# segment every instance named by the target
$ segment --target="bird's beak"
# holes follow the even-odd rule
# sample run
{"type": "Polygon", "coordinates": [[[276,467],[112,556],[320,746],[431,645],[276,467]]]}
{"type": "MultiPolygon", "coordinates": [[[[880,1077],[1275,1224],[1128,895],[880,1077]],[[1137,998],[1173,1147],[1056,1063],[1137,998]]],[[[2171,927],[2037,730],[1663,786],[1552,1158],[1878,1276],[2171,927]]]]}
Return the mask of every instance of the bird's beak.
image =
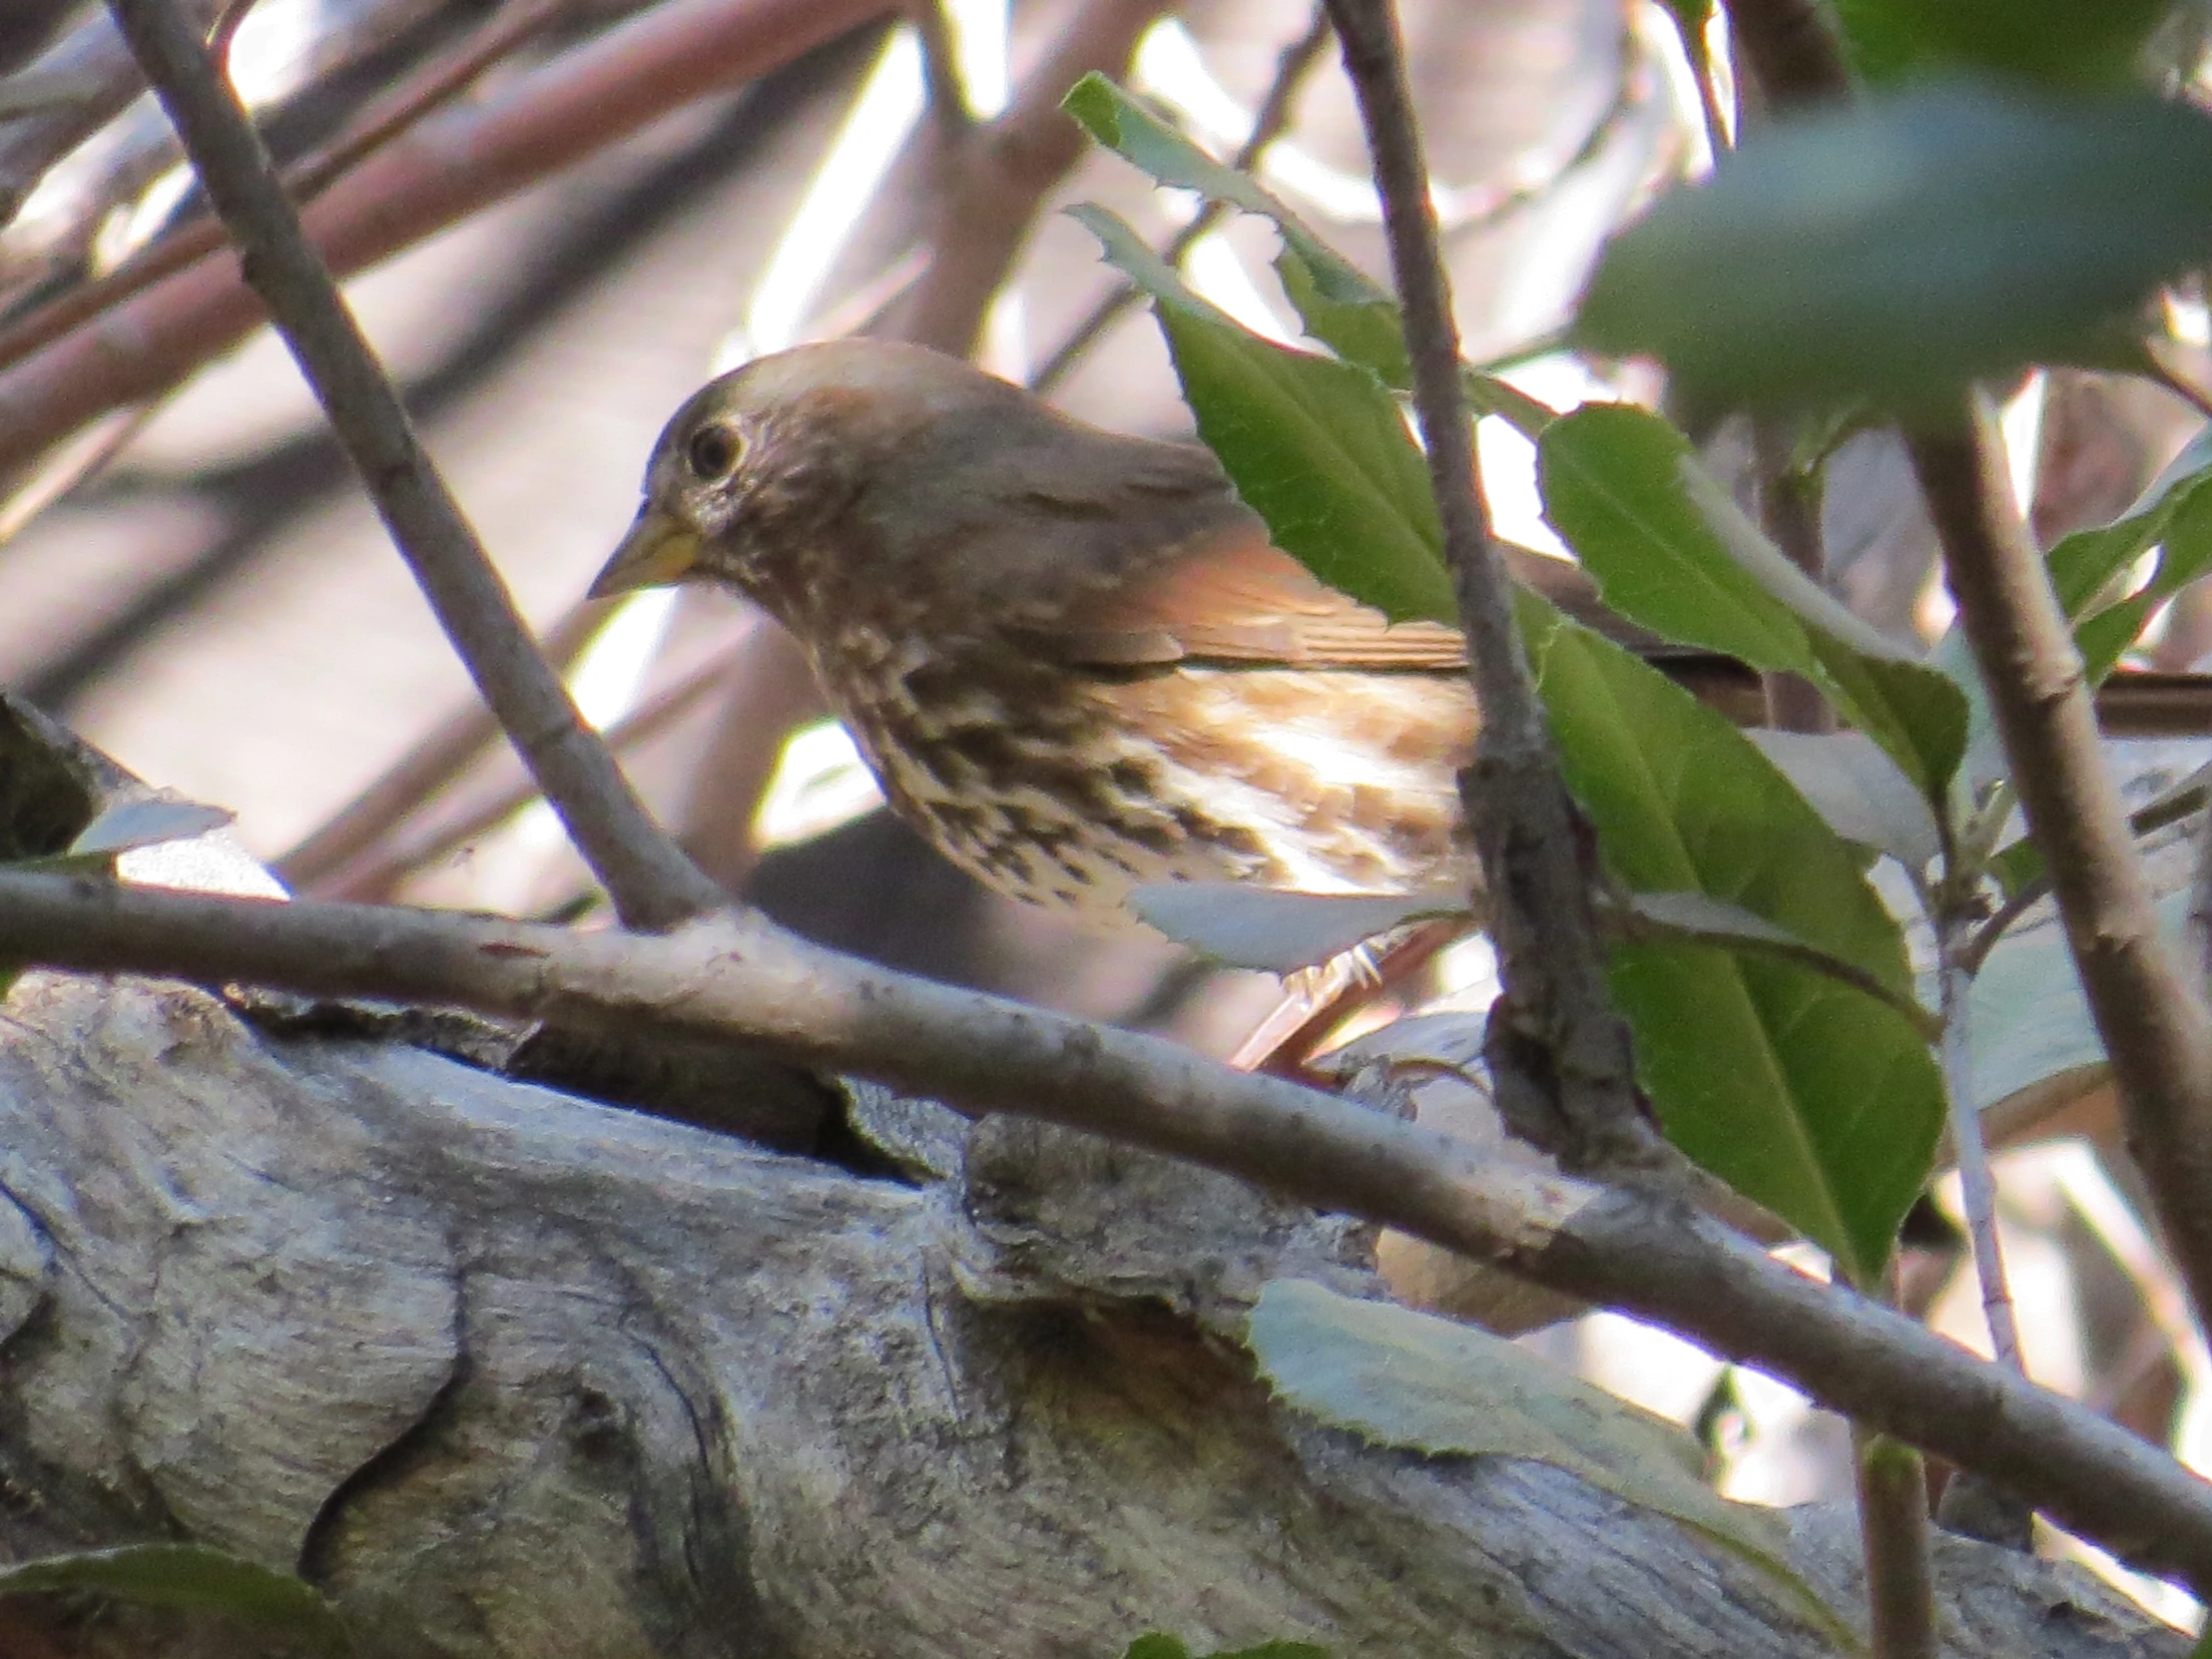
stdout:
{"type": "Polygon", "coordinates": [[[649,504],[644,507],[618,549],[593,582],[588,594],[595,600],[681,580],[695,569],[703,545],[698,531],[671,514],[649,504]]]}

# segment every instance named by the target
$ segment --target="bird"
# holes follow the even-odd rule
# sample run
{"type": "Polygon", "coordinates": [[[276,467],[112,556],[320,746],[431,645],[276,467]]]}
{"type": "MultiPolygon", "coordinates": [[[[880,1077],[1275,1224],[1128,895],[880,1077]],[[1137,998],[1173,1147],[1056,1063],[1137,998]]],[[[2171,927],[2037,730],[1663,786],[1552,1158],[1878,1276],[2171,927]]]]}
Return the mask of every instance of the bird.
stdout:
{"type": "Polygon", "coordinates": [[[994,890],[1110,931],[1131,921],[1134,888],[1168,880],[1240,881],[1302,892],[1376,894],[1470,888],[1477,874],[1454,780],[1471,755],[1479,722],[1460,633],[1431,621],[1395,622],[1324,584],[1279,546],[1206,448],[1094,428],[964,361],[918,345],[840,338],[765,355],[707,384],[680,407],[653,449],[637,519],[591,587],[597,597],[675,582],[713,582],[753,600],[794,635],[895,813],[946,857],[994,890]]]}

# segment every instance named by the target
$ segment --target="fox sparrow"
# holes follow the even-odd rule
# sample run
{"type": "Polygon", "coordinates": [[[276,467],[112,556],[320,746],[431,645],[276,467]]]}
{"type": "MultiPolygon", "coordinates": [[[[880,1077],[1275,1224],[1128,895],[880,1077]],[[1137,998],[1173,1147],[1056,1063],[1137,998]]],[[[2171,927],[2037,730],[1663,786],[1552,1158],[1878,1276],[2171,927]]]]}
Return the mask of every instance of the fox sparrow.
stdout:
{"type": "Polygon", "coordinates": [[[897,813],[958,865],[1006,894],[1114,922],[1132,884],[1172,878],[1234,878],[1314,892],[1382,892],[1468,883],[1475,866],[1460,826],[1453,774],[1469,757],[1477,721],[1458,633],[1429,623],[1395,624],[1328,588],[1278,548],[1206,450],[1097,431],[959,360],[915,346],[844,339],[768,355],[704,387],[668,424],[651,459],[640,517],[592,589],[602,595],[684,579],[715,579],[756,600],[797,637],[897,813]]]}

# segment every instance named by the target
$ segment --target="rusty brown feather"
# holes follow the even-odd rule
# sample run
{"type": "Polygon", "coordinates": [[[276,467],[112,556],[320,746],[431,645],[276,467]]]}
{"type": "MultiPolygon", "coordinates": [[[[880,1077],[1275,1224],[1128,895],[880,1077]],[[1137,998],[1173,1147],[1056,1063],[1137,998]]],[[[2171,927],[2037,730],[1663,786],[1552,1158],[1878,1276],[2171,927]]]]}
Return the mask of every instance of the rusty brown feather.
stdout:
{"type": "Polygon", "coordinates": [[[598,594],[686,578],[720,581],[757,601],[797,637],[895,810],[952,860],[1000,891],[1110,922],[1132,884],[1171,878],[1240,878],[1312,892],[1378,892],[1469,883],[1474,863],[1460,831],[1454,773],[1469,757],[1477,721],[1458,633],[1429,623],[1395,624],[1325,586],[1279,549],[1206,450],[1103,432],[1065,417],[1024,391],[935,351],[879,341],[834,341],[766,356],[704,387],[670,421],[651,459],[639,521],[595,585],[598,594]]]}

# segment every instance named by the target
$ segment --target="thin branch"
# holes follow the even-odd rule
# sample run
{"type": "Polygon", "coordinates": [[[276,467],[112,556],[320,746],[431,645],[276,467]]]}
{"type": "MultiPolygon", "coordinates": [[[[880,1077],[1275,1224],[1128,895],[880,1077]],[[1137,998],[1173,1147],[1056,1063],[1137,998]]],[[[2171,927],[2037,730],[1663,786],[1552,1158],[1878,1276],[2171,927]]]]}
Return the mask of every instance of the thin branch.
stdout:
{"type": "Polygon", "coordinates": [[[245,981],[322,995],[440,1004],[588,1029],[749,1042],[791,1061],[838,1069],[961,1106],[1041,1119],[1205,1165],[1312,1204],[1386,1225],[1572,1295],[1625,1310],[1792,1382],[1826,1405],[2002,1482],[2133,1564],[2212,1590],[2212,1487],[2128,1431],[1989,1364],[1848,1289],[1811,1280],[1689,1208],[1488,1158],[1467,1143],[1281,1080],[1236,1072],[1178,1045],[880,969],[807,943],[746,912],[661,937],[572,931],[474,916],[303,901],[284,903],[126,887],[87,878],[0,870],[0,958],[87,971],[152,973],[214,986],[245,981]]]}
{"type": "Polygon", "coordinates": [[[1667,10],[1675,27],[1698,94],[1701,117],[1711,158],[1716,163],[1732,149],[1735,113],[1722,106],[1718,77],[1707,29],[1700,24],[1694,25],[1688,14],[1679,7],[1669,6],[1667,10]]]}
{"type": "MultiPolygon", "coordinates": [[[[886,10],[888,0],[671,0],[521,78],[497,97],[450,111],[388,145],[309,205],[303,217],[312,242],[332,270],[347,276],[402,250],[696,102],[767,74],[886,10]]],[[[84,325],[0,376],[0,477],[34,459],[50,445],[110,410],[157,397],[265,321],[260,301],[229,261],[210,260],[189,269],[84,325]]]]}
{"type": "Polygon", "coordinates": [[[1504,989],[1490,1020],[1489,1055],[1501,1110],[1516,1130],[1548,1143],[1576,1168],[1627,1166],[1648,1161],[1653,1135],[1637,1097],[1627,1029],[1612,1005],[1587,853],[1592,839],[1566,790],[1514,621],[1514,586],[1490,533],[1478,482],[1471,424],[1461,393],[1458,343],[1395,21],[1387,0],[1330,0],[1330,8],[1368,132],[1414,374],[1414,399],[1468,647],[1469,673],[1483,717],[1473,762],[1460,787],[1481,861],[1504,989]]]}
{"type": "Polygon", "coordinates": [[[1958,431],[1909,435],[1909,450],[1938,536],[1960,622],[1980,668],[2030,830],[2042,851],[2086,997],[2118,1083],[2127,1137],[2203,1326],[2212,1308],[2212,1015],[2158,935],[2148,886],[2117,789],[2103,763],[2082,664],[2038,556],[2012,504],[1990,413],[1978,398],[1958,431]]]}
{"type": "Polygon", "coordinates": [[[2191,929],[2196,948],[2199,983],[2205,994],[2212,995],[2212,811],[2207,811],[2197,828],[2198,860],[2190,904],[2191,929]]]}
{"type": "Polygon", "coordinates": [[[1997,1363],[2024,1374],[2019,1335],[1995,1223],[1996,1194],[1972,1084],[1970,999],[1971,973],[1959,960],[1963,929],[1956,921],[1938,921],[1941,940],[1940,991],[1942,1025],[1940,1067],[1961,1187],[1961,1196],[1989,1336],[1997,1363]]]}
{"type": "Polygon", "coordinates": [[[134,441],[161,406],[158,402],[116,412],[98,426],[80,434],[72,443],[59,447],[0,493],[0,547],[4,547],[54,504],[98,475],[134,441]]]}
{"type": "Polygon", "coordinates": [[[403,407],[322,264],[303,239],[297,217],[250,120],[215,67],[203,40],[166,0],[111,0],[111,8],[240,248],[246,276],[262,294],[455,649],[627,924],[663,927],[722,905],[726,896],[657,828],[536,648],[512,600],[414,433],[403,407]]]}
{"type": "MultiPolygon", "coordinates": [[[[1273,80],[1254,119],[1253,129],[1228,163],[1237,172],[1251,172],[1288,127],[1299,96],[1334,32],[1326,5],[1318,5],[1304,33],[1281,51],[1273,80]]],[[[1059,384],[1098,337],[1145,297],[1136,284],[1124,282],[1110,291],[1069,333],[1030,378],[1029,388],[1042,394],[1059,384]]],[[[1226,218],[1230,210],[1219,202],[1207,202],[1171,239],[1161,257],[1178,269],[1193,247],[1226,218]]]]}
{"type": "Polygon", "coordinates": [[[960,145],[979,123],[958,65],[958,56],[945,0],[913,0],[906,9],[920,44],[929,115],[939,141],[949,149],[960,145]]]}

